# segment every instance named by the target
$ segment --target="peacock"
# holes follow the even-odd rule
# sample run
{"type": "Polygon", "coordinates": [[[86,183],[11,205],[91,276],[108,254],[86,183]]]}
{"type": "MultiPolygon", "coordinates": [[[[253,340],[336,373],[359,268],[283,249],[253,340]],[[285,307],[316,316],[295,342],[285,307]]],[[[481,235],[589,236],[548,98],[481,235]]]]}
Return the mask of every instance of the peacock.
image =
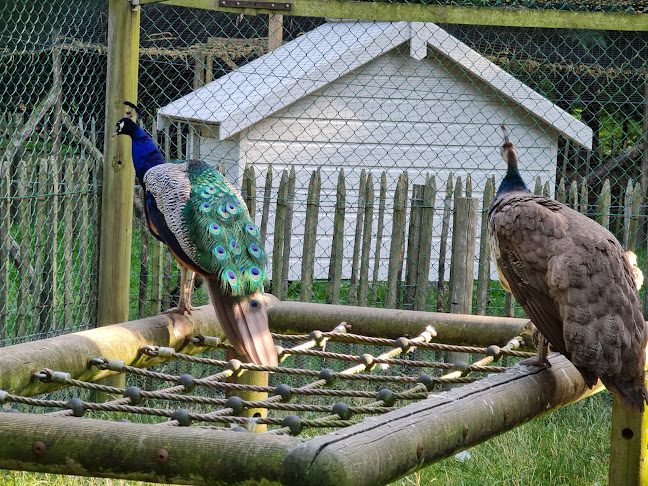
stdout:
{"type": "Polygon", "coordinates": [[[518,301],[544,338],[538,348],[538,354],[532,364],[550,366],[547,356],[547,340],[553,349],[565,355],[581,373],[587,385],[593,387],[598,379],[632,411],[643,411],[648,395],[645,385],[645,352],[648,336],[631,263],[619,242],[608,230],[584,215],[552,199],[531,194],[519,173],[517,154],[503,125],[505,143],[501,146],[501,155],[509,167],[488,211],[489,245],[501,283],[518,301]]]}
{"type": "MultiPolygon", "coordinates": [[[[253,223],[243,200],[231,183],[217,170],[203,161],[193,160],[167,162],[152,139],[134,120],[134,116],[129,110],[128,115],[117,122],[114,135],[129,135],[132,140],[132,157],[136,175],[144,189],[144,206],[149,229],[156,238],[166,244],[176,259],[181,270],[180,284],[181,294],[177,308],[168,310],[187,314],[191,313],[192,282],[187,282],[187,272],[191,270],[204,278],[218,319],[235,351],[257,365],[276,366],[278,361],[276,350],[269,331],[267,308],[262,296],[266,273],[264,269],[267,257],[261,245],[259,229],[253,223]]],[[[140,112],[133,103],[124,102],[130,107],[140,112]]]]}

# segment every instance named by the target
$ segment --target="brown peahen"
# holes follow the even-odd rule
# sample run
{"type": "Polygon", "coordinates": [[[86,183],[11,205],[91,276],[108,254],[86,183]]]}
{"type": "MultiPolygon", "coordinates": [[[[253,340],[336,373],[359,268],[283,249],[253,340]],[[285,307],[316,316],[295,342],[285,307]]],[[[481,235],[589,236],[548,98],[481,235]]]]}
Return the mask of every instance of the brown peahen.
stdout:
{"type": "MultiPolygon", "coordinates": [[[[578,369],[589,387],[593,387],[598,379],[632,411],[643,411],[648,395],[645,385],[645,350],[648,336],[631,264],[621,245],[609,231],[588,217],[552,199],[530,194],[519,172],[516,152],[503,126],[505,140],[500,153],[509,167],[488,212],[488,224],[490,249],[503,287],[512,293],[540,332],[553,348],[566,356],[578,369]]],[[[539,346],[536,365],[549,365],[546,343],[539,346]]]]}
{"type": "MultiPolygon", "coordinates": [[[[262,294],[266,274],[264,268],[267,258],[261,246],[259,229],[253,223],[243,200],[233,186],[214,168],[202,161],[190,160],[165,163],[164,158],[150,136],[128,116],[118,121],[115,133],[131,136],[132,142],[132,156],[136,174],[145,191],[144,204],[148,225],[153,235],[168,246],[181,268],[181,294],[177,312],[190,313],[192,284],[186,282],[187,269],[205,278],[216,314],[229,340],[238,354],[245,356],[256,365],[277,366],[277,353],[269,330],[267,310],[262,294]]],[[[136,109],[131,103],[124,103],[136,109]]]]}

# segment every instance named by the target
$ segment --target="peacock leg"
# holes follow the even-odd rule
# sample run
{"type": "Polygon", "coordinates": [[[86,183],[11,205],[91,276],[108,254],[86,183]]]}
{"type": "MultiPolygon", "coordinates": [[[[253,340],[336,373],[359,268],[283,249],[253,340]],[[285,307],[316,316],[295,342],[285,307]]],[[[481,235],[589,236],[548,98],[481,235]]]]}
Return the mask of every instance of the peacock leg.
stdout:
{"type": "Polygon", "coordinates": [[[537,354],[533,357],[524,360],[520,362],[520,364],[528,366],[547,367],[551,367],[551,364],[547,357],[548,355],[548,351],[549,343],[546,339],[539,331],[534,334],[534,339],[536,342],[537,350],[537,354]]]}
{"type": "Polygon", "coordinates": [[[177,307],[171,308],[162,313],[179,313],[185,315],[190,315],[191,311],[195,309],[191,304],[191,296],[193,289],[193,285],[195,276],[194,272],[190,270],[180,262],[178,262],[181,272],[179,284],[180,293],[178,305],[177,307]],[[187,278],[187,274],[189,274],[189,278],[187,278]]]}

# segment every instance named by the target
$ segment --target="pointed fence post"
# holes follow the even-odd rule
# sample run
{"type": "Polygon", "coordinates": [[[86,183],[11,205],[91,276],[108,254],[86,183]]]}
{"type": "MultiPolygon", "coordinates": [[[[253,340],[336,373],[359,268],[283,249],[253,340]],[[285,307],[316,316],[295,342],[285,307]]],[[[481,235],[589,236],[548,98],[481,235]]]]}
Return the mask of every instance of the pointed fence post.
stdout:
{"type": "MultiPolygon", "coordinates": [[[[108,15],[108,47],[105,134],[104,150],[103,191],[101,211],[100,255],[99,261],[97,322],[99,326],[128,321],[129,308],[131,243],[132,237],[132,211],[134,171],[131,156],[131,139],[125,136],[110,138],[116,123],[124,114],[123,100],[137,101],[137,88],[139,51],[140,7],[122,0],[110,0],[108,15]]],[[[112,386],[124,386],[124,376],[107,379],[112,386]]],[[[97,394],[98,400],[107,398],[97,394]]]]}

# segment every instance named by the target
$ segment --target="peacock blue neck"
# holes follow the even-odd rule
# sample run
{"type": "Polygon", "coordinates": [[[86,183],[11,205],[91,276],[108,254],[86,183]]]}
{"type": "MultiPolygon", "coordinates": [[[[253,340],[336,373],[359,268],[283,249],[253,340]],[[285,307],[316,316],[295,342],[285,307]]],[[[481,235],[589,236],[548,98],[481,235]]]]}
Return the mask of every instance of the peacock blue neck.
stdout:
{"type": "Polygon", "coordinates": [[[518,169],[517,164],[513,164],[509,163],[507,172],[499,187],[497,192],[496,197],[502,194],[515,191],[519,191],[530,192],[520,174],[518,169]]]}
{"type": "Polygon", "coordinates": [[[151,168],[157,165],[164,163],[164,158],[150,136],[142,128],[138,126],[135,131],[131,136],[132,140],[132,157],[135,170],[138,179],[142,184],[145,173],[151,168]]]}

